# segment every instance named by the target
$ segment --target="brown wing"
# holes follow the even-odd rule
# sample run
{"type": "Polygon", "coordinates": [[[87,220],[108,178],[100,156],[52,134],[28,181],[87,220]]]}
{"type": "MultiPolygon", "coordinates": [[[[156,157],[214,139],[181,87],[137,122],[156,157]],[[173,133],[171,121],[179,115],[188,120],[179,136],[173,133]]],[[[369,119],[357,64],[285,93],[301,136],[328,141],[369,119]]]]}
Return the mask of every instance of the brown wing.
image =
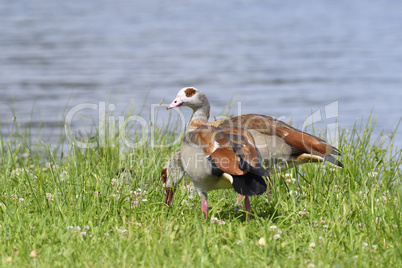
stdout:
{"type": "Polygon", "coordinates": [[[257,150],[252,142],[254,141],[249,133],[237,125],[230,127],[226,126],[216,127],[208,125],[204,125],[188,133],[185,138],[185,142],[188,142],[197,147],[202,148],[205,153],[221,171],[234,175],[243,175],[248,172],[240,168],[241,161],[244,160],[252,166],[255,167],[259,165],[259,155],[257,150]]]}
{"type": "Polygon", "coordinates": [[[288,144],[300,150],[300,153],[305,153],[322,156],[326,156],[332,153],[337,154],[337,150],[332,146],[323,140],[319,138],[296,129],[281,121],[268,116],[253,114],[248,114],[246,115],[238,116],[230,119],[231,122],[242,125],[245,128],[249,130],[255,130],[266,135],[277,136],[283,139],[288,144]]]}
{"type": "Polygon", "coordinates": [[[237,155],[241,157],[246,161],[252,166],[255,167],[260,164],[260,157],[257,149],[255,146],[255,142],[253,136],[246,130],[238,124],[228,124],[225,122],[221,124],[220,123],[219,127],[226,135],[237,155]]]}

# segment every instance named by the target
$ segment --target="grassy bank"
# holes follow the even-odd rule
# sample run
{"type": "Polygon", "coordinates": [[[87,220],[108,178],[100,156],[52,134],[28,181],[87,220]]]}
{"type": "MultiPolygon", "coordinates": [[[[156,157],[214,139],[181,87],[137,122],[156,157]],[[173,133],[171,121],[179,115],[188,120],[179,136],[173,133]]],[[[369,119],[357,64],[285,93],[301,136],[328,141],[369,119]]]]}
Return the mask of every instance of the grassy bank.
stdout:
{"type": "MultiPolygon", "coordinates": [[[[373,125],[370,121],[359,135],[354,130],[341,132],[339,147],[345,169],[336,170],[331,165],[311,164],[290,170],[286,173],[272,174],[274,183],[273,196],[251,197],[252,220],[247,222],[242,208],[236,212],[235,200],[237,196],[234,191],[226,190],[210,192],[210,220],[203,220],[198,196],[191,193],[184,183],[177,189],[172,209],[163,204],[164,194],[158,177],[165,162],[179,147],[153,148],[147,145],[121,153],[116,145],[118,141],[117,136],[108,139],[106,147],[95,146],[84,150],[71,146],[68,153],[61,155],[61,148],[38,143],[36,147],[16,133],[1,139],[0,204],[0,266],[57,266],[98,267],[107,266],[190,267],[195,265],[201,267],[283,266],[288,267],[363,267],[376,266],[397,267],[402,265],[401,238],[401,178],[402,150],[395,151],[390,136],[371,137],[373,125]]],[[[156,135],[158,143],[167,144],[175,138],[162,128],[156,135]]]]}

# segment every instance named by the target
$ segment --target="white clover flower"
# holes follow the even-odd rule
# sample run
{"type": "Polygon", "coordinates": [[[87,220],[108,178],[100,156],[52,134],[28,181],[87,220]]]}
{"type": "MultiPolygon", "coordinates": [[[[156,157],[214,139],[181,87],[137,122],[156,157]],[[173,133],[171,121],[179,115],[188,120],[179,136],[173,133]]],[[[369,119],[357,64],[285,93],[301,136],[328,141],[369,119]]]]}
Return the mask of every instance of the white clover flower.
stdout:
{"type": "Polygon", "coordinates": [[[372,248],[374,252],[377,250],[377,245],[373,245],[372,248]]]}
{"type": "Polygon", "coordinates": [[[273,237],[274,240],[276,240],[280,239],[281,235],[280,237],[280,234],[275,234],[273,237]]]}
{"type": "Polygon", "coordinates": [[[46,198],[50,201],[54,201],[54,195],[50,193],[46,193],[46,198]]]}
{"type": "Polygon", "coordinates": [[[111,181],[111,184],[115,186],[117,186],[119,183],[119,181],[115,178],[114,177],[111,181]]]}
{"type": "Polygon", "coordinates": [[[142,223],[138,222],[136,222],[135,225],[140,226],[142,226],[142,223]]]}
{"type": "Polygon", "coordinates": [[[225,221],[221,220],[219,220],[218,223],[220,225],[225,225],[226,224],[225,221]]]}
{"type": "Polygon", "coordinates": [[[315,243],[313,242],[309,244],[310,249],[315,249],[315,243]]]}
{"type": "Polygon", "coordinates": [[[15,194],[11,194],[11,198],[14,200],[17,200],[18,198],[19,197],[15,194]]]}
{"type": "Polygon", "coordinates": [[[24,198],[19,198],[19,203],[23,203],[24,202],[24,198]]]}
{"type": "Polygon", "coordinates": [[[271,233],[272,233],[276,232],[277,228],[278,227],[274,225],[269,227],[271,233]]]}
{"type": "Polygon", "coordinates": [[[242,243],[241,239],[240,241],[239,239],[236,243],[237,245],[241,245],[242,243]]]}
{"type": "Polygon", "coordinates": [[[367,248],[369,244],[366,242],[363,243],[363,248],[367,248]]]}
{"type": "Polygon", "coordinates": [[[107,233],[103,234],[107,237],[109,237],[109,233],[107,233]]]}
{"type": "Polygon", "coordinates": [[[117,231],[118,233],[126,235],[127,233],[127,229],[117,229],[117,231]]]}
{"type": "Polygon", "coordinates": [[[261,246],[265,246],[266,245],[266,241],[264,237],[261,237],[258,242],[258,245],[261,246]]]}
{"type": "Polygon", "coordinates": [[[304,210],[305,211],[299,211],[298,214],[302,217],[305,215],[309,214],[309,212],[304,210]]]}
{"type": "Polygon", "coordinates": [[[83,237],[87,235],[87,233],[88,232],[84,231],[79,234],[83,237]]]}
{"type": "Polygon", "coordinates": [[[218,218],[216,217],[212,217],[211,220],[212,223],[214,223],[218,222],[218,218]]]}
{"type": "Polygon", "coordinates": [[[145,199],[142,199],[142,202],[147,202],[149,200],[145,199]]]}
{"type": "Polygon", "coordinates": [[[90,229],[90,226],[88,225],[87,224],[84,228],[88,230],[90,229]]]}
{"type": "Polygon", "coordinates": [[[310,268],[315,268],[316,267],[315,264],[311,263],[309,263],[307,267],[310,268]]]}

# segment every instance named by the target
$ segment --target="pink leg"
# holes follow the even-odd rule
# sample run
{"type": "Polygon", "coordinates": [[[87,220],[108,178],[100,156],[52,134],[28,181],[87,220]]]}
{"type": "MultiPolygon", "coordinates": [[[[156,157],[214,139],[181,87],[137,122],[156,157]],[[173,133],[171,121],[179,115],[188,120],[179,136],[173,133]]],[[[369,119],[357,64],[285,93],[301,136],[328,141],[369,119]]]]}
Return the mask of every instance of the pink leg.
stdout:
{"type": "Polygon", "coordinates": [[[208,202],[206,201],[201,201],[201,204],[202,210],[205,214],[205,219],[208,219],[208,202]]]}
{"type": "Polygon", "coordinates": [[[243,196],[244,195],[239,194],[238,198],[237,199],[236,204],[237,204],[242,200],[243,196]]]}
{"type": "Polygon", "coordinates": [[[245,196],[245,207],[247,215],[247,221],[250,221],[250,210],[251,208],[250,203],[249,196],[245,196]]]}

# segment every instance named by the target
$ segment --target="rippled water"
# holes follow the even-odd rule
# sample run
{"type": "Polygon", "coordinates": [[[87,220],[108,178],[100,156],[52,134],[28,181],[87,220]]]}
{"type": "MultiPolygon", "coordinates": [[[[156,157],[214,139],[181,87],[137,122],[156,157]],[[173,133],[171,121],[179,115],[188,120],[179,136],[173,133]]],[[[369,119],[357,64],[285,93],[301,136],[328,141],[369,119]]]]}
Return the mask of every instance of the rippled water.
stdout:
{"type": "MultiPolygon", "coordinates": [[[[346,0],[336,1],[186,1],[79,1],[28,0],[24,1],[0,1],[0,120],[3,125],[3,135],[7,134],[7,122],[11,122],[15,112],[22,129],[30,122],[34,133],[39,127],[50,135],[63,124],[64,115],[74,106],[81,103],[114,102],[117,114],[124,113],[130,105],[139,108],[145,104],[142,114],[148,116],[151,104],[171,101],[182,86],[194,86],[206,92],[212,104],[212,115],[218,115],[235,95],[237,97],[233,112],[237,111],[237,101],[241,101],[241,113],[260,113],[292,120],[294,125],[300,127],[312,112],[322,110],[322,127],[335,120],[324,113],[327,105],[338,101],[338,122],[341,127],[352,128],[357,118],[367,118],[371,110],[378,120],[376,133],[383,129],[388,133],[392,131],[402,116],[402,2],[397,0],[381,1],[346,0]]],[[[400,131],[396,135],[396,145],[402,146],[400,131]]],[[[97,117],[95,111],[87,111],[89,116],[97,117]]],[[[169,112],[161,110],[161,117],[167,116],[169,112]]]]}

